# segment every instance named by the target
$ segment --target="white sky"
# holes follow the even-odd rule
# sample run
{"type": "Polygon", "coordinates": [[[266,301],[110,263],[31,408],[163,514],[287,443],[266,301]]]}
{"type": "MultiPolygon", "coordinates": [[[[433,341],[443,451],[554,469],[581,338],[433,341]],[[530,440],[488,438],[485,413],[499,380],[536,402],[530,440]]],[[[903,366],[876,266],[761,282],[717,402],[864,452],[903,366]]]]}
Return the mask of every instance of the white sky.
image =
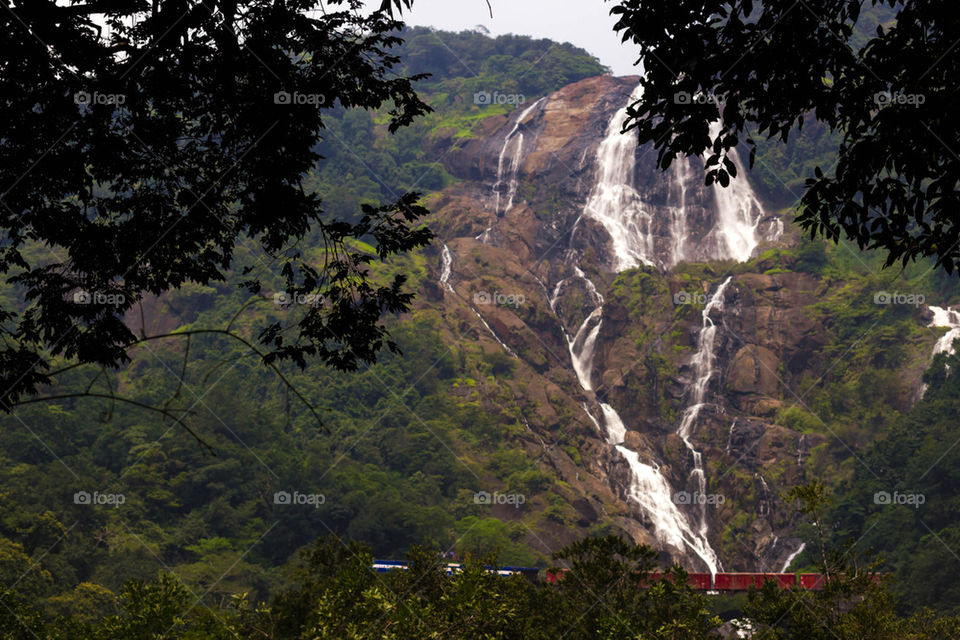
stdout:
{"type": "MultiPolygon", "coordinates": [[[[619,36],[612,30],[616,19],[608,13],[614,4],[614,0],[489,0],[494,12],[491,19],[486,0],[414,0],[412,10],[404,10],[402,19],[410,25],[427,26],[450,31],[472,30],[481,25],[487,28],[492,36],[511,34],[551,39],[560,42],[569,42],[584,49],[599,59],[601,63],[611,68],[615,75],[639,75],[639,68],[632,66],[637,54],[637,48],[629,43],[621,44],[619,36]]],[[[380,0],[365,0],[367,7],[380,6],[380,0]]],[[[58,4],[66,4],[68,0],[56,0],[58,4]]]]}
{"type": "MultiPolygon", "coordinates": [[[[508,34],[525,35],[571,43],[586,50],[612,69],[615,75],[635,75],[640,72],[632,64],[637,54],[636,47],[628,43],[620,44],[620,38],[612,31],[616,19],[608,13],[614,3],[608,0],[489,0],[494,12],[491,20],[486,0],[414,0],[412,10],[404,10],[403,20],[411,25],[428,26],[451,31],[470,30],[481,24],[489,30],[491,36],[508,34]]],[[[368,5],[379,5],[378,1],[368,0],[368,5]]]]}

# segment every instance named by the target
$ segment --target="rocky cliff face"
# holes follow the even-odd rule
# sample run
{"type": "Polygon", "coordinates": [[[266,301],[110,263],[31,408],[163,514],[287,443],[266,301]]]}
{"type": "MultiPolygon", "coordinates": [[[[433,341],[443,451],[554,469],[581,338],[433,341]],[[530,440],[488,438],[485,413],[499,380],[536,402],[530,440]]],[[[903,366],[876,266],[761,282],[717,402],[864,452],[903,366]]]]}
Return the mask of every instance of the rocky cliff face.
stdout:
{"type": "MultiPolygon", "coordinates": [[[[474,138],[456,144],[444,156],[445,165],[460,181],[431,203],[444,249],[435,252],[436,281],[420,302],[442,314],[447,340],[474,342],[487,351],[505,353],[516,362],[509,397],[483,400],[517,408],[527,428],[526,449],[562,481],[560,494],[580,515],[579,526],[611,525],[696,570],[780,570],[801,546],[794,533],[798,517],[779,498],[780,491],[809,479],[809,453],[823,445],[827,436],[775,424],[783,409],[802,403],[798,383],[821,377],[830,365],[829,338],[815,305],[840,284],[775,258],[757,258],[764,250],[792,243],[779,218],[765,208],[743,178],[724,194],[703,185],[701,159],[678,160],[665,174],[655,169],[655,152],[617,135],[622,112],[637,84],[637,78],[598,77],[577,83],[501,117],[492,117],[479,124],[474,138]]],[[[919,360],[903,370],[903,390],[916,387],[923,367],[919,360]]],[[[436,139],[438,150],[454,141],[436,139]]],[[[917,343],[918,355],[930,348],[917,343]]]]}

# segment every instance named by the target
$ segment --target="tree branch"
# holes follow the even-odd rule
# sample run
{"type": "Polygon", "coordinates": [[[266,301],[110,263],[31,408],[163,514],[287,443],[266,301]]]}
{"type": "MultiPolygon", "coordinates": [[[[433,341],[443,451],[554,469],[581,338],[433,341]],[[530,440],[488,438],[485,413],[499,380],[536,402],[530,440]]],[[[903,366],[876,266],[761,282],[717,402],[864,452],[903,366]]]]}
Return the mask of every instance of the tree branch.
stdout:
{"type": "MultiPolygon", "coordinates": [[[[89,392],[79,392],[32,398],[19,401],[11,406],[15,407],[42,402],[85,397],[106,399],[123,402],[143,409],[161,414],[171,419],[185,430],[203,447],[212,455],[216,456],[214,449],[194,431],[179,417],[169,410],[152,406],[130,398],[109,394],[89,392]]],[[[184,415],[188,412],[184,411],[184,415]]]]}
{"type": "MultiPolygon", "coordinates": [[[[241,336],[225,329],[193,329],[164,334],[160,334],[148,336],[131,344],[133,346],[141,342],[172,337],[199,335],[203,334],[222,335],[229,337],[241,343],[262,359],[267,358],[265,354],[249,341],[241,336]]],[[[311,413],[319,425],[329,434],[329,429],[324,425],[323,421],[311,403],[303,396],[274,363],[266,363],[281,380],[288,389],[292,391],[311,413]]]]}

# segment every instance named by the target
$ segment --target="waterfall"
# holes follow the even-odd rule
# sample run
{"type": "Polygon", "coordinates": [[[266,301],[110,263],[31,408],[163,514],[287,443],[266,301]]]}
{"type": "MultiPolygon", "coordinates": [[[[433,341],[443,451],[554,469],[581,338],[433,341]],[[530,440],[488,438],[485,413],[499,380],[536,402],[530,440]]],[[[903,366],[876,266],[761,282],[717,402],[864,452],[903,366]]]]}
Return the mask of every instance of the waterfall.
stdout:
{"type": "MultiPolygon", "coordinates": [[[[638,453],[623,445],[627,430],[617,411],[608,403],[598,402],[603,417],[603,428],[607,441],[626,461],[630,470],[631,481],[627,491],[628,498],[637,503],[652,521],[655,535],[660,542],[680,550],[688,549],[701,559],[712,575],[717,572],[719,563],[717,555],[710,545],[703,531],[695,531],[674,501],[671,487],[658,468],[641,462],[638,453]]],[[[573,278],[582,280],[590,297],[596,306],[580,326],[572,339],[564,327],[572,362],[580,385],[587,392],[593,391],[591,376],[596,343],[602,321],[603,299],[592,282],[581,269],[575,266],[573,278]]],[[[556,314],[556,302],[569,278],[560,281],[555,285],[550,305],[556,314]]],[[[584,403],[584,411],[599,431],[600,423],[584,403]]]]}
{"type": "Polygon", "coordinates": [[[705,564],[712,575],[717,574],[718,560],[716,554],[705,538],[694,533],[689,527],[684,516],[672,499],[673,494],[669,485],[659,470],[640,461],[638,453],[620,445],[614,446],[626,460],[631,468],[633,479],[627,494],[644,509],[653,522],[657,538],[662,542],[679,549],[689,547],[705,564]]]}
{"type": "Polygon", "coordinates": [[[935,344],[932,354],[932,356],[945,352],[952,355],[954,352],[953,344],[954,340],[960,339],[960,313],[948,307],[946,309],[935,306],[928,307],[933,314],[933,319],[929,326],[936,327],[949,328],[949,331],[940,338],[935,344]]]}
{"type": "MultiPolygon", "coordinates": [[[[644,264],[654,265],[653,216],[633,186],[636,160],[635,156],[637,145],[634,136],[622,134],[622,126],[627,116],[627,104],[622,109],[618,110],[608,124],[605,137],[598,147],[596,154],[597,178],[586,204],[584,215],[600,222],[606,228],[611,240],[613,253],[611,263],[614,271],[620,271],[644,264]]],[[[639,86],[631,95],[628,106],[639,97],[641,90],[639,86]]]]}
{"type": "Polygon", "coordinates": [[[592,366],[596,343],[602,323],[602,307],[598,306],[584,321],[572,339],[568,337],[568,347],[571,354],[572,362],[577,378],[585,391],[594,391],[591,380],[592,366]]]}
{"type": "MultiPolygon", "coordinates": [[[[949,307],[945,308],[931,305],[929,309],[933,314],[933,318],[928,327],[946,328],[950,329],[935,343],[931,356],[931,360],[937,355],[941,353],[954,354],[954,349],[953,344],[955,340],[960,339],[960,312],[954,310],[949,307]]],[[[925,382],[920,388],[919,397],[923,398],[928,387],[925,382]]]]}
{"type": "MultiPolygon", "coordinates": [[[[453,257],[452,252],[446,244],[442,244],[441,259],[441,273],[439,279],[440,286],[445,290],[451,293],[456,293],[450,282],[453,272],[452,266],[453,262],[453,257]]],[[[501,345],[505,351],[516,359],[518,356],[497,334],[476,308],[471,305],[471,309],[497,343],[501,345]]]]}
{"type": "Polygon", "coordinates": [[[518,175],[523,153],[524,134],[519,128],[533,110],[539,106],[547,98],[544,96],[533,103],[522,112],[513,126],[506,135],[498,157],[497,179],[493,187],[495,198],[495,212],[498,217],[502,217],[511,209],[518,185],[518,175]],[[504,188],[504,173],[506,169],[508,176],[506,180],[506,205],[501,212],[501,193],[504,188]],[[507,159],[509,153],[509,162],[507,159]],[[509,167],[505,166],[509,163],[509,167]]]}
{"type": "MultiPolygon", "coordinates": [[[[725,187],[714,186],[713,190],[717,211],[716,225],[712,233],[718,244],[718,257],[731,258],[739,262],[743,262],[749,259],[760,241],[758,226],[765,213],[745,177],[743,167],[735,148],[728,150],[729,157],[738,167],[738,178],[731,178],[729,186],[725,187]]],[[[710,127],[710,135],[713,139],[720,134],[721,122],[713,122],[710,127]]]]}
{"type": "MultiPolygon", "coordinates": [[[[600,223],[606,229],[611,245],[610,265],[615,272],[647,264],[667,269],[685,260],[748,260],[762,240],[773,240],[783,232],[782,220],[774,219],[766,235],[760,232],[760,224],[766,215],[747,179],[736,149],[731,149],[727,154],[739,169],[738,178],[731,180],[728,187],[712,187],[713,213],[709,228],[693,236],[689,212],[693,204],[688,192],[702,184],[694,159],[683,157],[674,159],[666,175],[670,186],[667,204],[656,204],[637,189],[637,145],[635,136],[620,133],[628,112],[626,105],[613,115],[595,154],[596,182],[587,199],[584,215],[600,223]]],[[[720,133],[721,123],[711,124],[710,133],[714,137],[720,133]]],[[[630,96],[629,104],[638,98],[642,90],[638,87],[630,96]]]]}
{"type": "Polygon", "coordinates": [[[549,301],[549,306],[552,311],[556,312],[556,304],[559,298],[560,293],[564,284],[566,283],[567,279],[562,279],[557,282],[553,290],[552,295],[549,301]]]}
{"type": "Polygon", "coordinates": [[[687,185],[695,180],[690,162],[686,159],[678,159],[671,164],[670,171],[671,181],[674,186],[674,190],[679,193],[679,203],[670,208],[670,214],[669,236],[670,240],[669,265],[675,265],[688,258],[685,246],[689,233],[687,211],[687,185]]]}
{"type": "Polygon", "coordinates": [[[453,261],[452,254],[448,246],[444,243],[442,246],[441,258],[442,262],[441,267],[441,272],[439,282],[442,288],[454,294],[454,288],[448,283],[452,274],[452,263],[453,261]]]}
{"type": "MultiPolygon", "coordinates": [[[[568,260],[574,263],[573,274],[556,282],[549,299],[550,309],[560,318],[557,305],[565,288],[576,278],[585,284],[594,308],[574,331],[560,321],[578,381],[584,391],[594,392],[592,376],[597,343],[603,320],[603,299],[591,281],[575,263],[572,240],[584,218],[596,221],[608,232],[610,253],[606,262],[617,272],[644,265],[668,268],[685,260],[748,260],[762,240],[770,239],[782,230],[782,224],[775,223],[765,239],[758,229],[765,213],[744,175],[732,181],[728,188],[712,188],[713,216],[708,229],[696,232],[689,212],[696,206],[703,211],[705,204],[694,200],[701,194],[696,159],[678,158],[670,165],[667,204],[656,205],[646,200],[637,187],[637,147],[635,137],[621,133],[628,106],[640,96],[640,86],[632,92],[627,105],[613,113],[595,153],[595,180],[581,215],[571,228],[568,260]]],[[[598,401],[606,439],[628,463],[632,477],[626,493],[651,519],[657,539],[667,546],[694,553],[714,574],[721,563],[709,543],[706,510],[706,480],[702,456],[691,439],[715,371],[717,329],[710,313],[723,311],[724,295],[733,277],[729,277],[717,288],[703,311],[698,347],[693,359],[693,380],[687,391],[688,403],[676,430],[694,461],[691,476],[698,486],[698,516],[687,516],[674,501],[671,487],[658,467],[642,463],[639,454],[623,445],[628,430],[612,405],[598,401]]],[[[498,164],[497,211],[500,215],[499,195],[505,180],[504,171],[518,163],[507,159],[509,154],[522,155],[522,134],[517,131],[526,114],[522,115],[505,139],[498,164]]],[[[599,430],[601,423],[584,404],[584,411],[599,430]]],[[[735,149],[729,152],[730,159],[742,167],[735,149]]],[[[506,212],[512,204],[513,191],[508,187],[506,212]]],[[[719,123],[711,129],[714,136],[719,132],[719,123]]]]}
{"type": "Polygon", "coordinates": [[[687,547],[701,559],[713,575],[717,572],[718,558],[703,533],[697,533],[692,530],[685,517],[673,499],[673,492],[669,484],[657,467],[645,464],[640,461],[639,454],[623,445],[627,430],[618,414],[609,404],[600,403],[607,432],[607,440],[626,460],[631,471],[632,481],[628,489],[628,496],[634,501],[639,504],[652,520],[656,537],[661,542],[679,549],[687,547]]]}
{"type": "Polygon", "coordinates": [[[804,550],[806,545],[805,543],[801,543],[797,550],[790,554],[786,560],[779,573],[785,573],[793,562],[804,550]]]}
{"type": "Polygon", "coordinates": [[[732,423],[729,430],[727,443],[725,449],[725,454],[730,456],[732,445],[732,440],[737,422],[737,418],[735,418],[732,423]]]}
{"type": "MultiPolygon", "coordinates": [[[[603,299],[592,282],[579,267],[574,267],[575,277],[583,281],[592,301],[596,306],[580,325],[576,333],[571,338],[564,327],[564,332],[575,373],[583,389],[587,391],[593,391],[591,376],[596,343],[602,324],[603,299]]],[[[557,283],[550,305],[555,312],[555,306],[563,285],[568,281],[564,279],[557,283]]]]}
{"type": "Polygon", "coordinates": [[[507,353],[517,359],[518,355],[504,342],[487,322],[475,307],[470,306],[474,313],[494,339],[507,353]]]}
{"type": "Polygon", "coordinates": [[[696,480],[699,494],[699,534],[706,537],[708,530],[706,519],[706,480],[701,454],[694,446],[691,440],[692,431],[703,407],[709,384],[714,372],[716,359],[715,348],[717,328],[710,316],[711,311],[723,312],[725,291],[733,278],[730,275],[717,289],[701,313],[701,328],[698,343],[698,350],[693,357],[694,378],[690,390],[690,404],[683,414],[677,433],[692,456],[693,468],[690,475],[696,480]]]}
{"type": "Polygon", "coordinates": [[[485,244],[489,244],[492,236],[492,227],[487,227],[485,230],[476,236],[475,235],[475,240],[485,244]]]}

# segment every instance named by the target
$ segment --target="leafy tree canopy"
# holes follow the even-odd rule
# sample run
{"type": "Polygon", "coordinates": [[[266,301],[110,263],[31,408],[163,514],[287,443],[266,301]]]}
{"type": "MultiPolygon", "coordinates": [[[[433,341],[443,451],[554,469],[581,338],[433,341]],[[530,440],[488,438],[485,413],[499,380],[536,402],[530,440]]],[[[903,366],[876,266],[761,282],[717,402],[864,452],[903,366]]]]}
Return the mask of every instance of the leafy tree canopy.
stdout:
{"type": "Polygon", "coordinates": [[[954,146],[959,134],[956,103],[960,70],[954,50],[959,19],[954,3],[941,0],[851,2],[844,0],[680,0],[668,3],[645,0],[621,0],[611,11],[619,17],[615,29],[638,46],[644,70],[643,93],[629,111],[627,128],[636,129],[641,143],[652,142],[658,150],[660,166],[666,168],[678,154],[700,154],[711,150],[706,181],[727,186],[737,170],[726,154],[742,141],[751,147],[751,166],[759,143],[750,136],[784,142],[806,122],[818,121],[839,137],[835,167],[817,167],[807,180],[797,221],[805,230],[837,241],[843,234],[863,247],[882,249],[888,256],[887,265],[931,256],[950,274],[960,261],[960,220],[957,216],[960,159],[954,146]]]}
{"type": "MultiPolygon", "coordinates": [[[[145,297],[189,284],[223,280],[240,247],[281,277],[288,293],[319,293],[323,299],[292,325],[268,324],[259,334],[264,360],[288,359],[302,366],[311,355],[344,370],[373,360],[380,349],[394,346],[380,321],[383,314],[406,310],[411,299],[400,273],[385,285],[368,279],[369,263],[427,244],[432,234],[416,223],[426,212],[411,193],[386,206],[367,206],[349,222],[324,216],[322,195],[303,187],[302,178],[320,159],[314,147],[323,136],[325,111],[330,107],[387,108],[391,132],[429,110],[412,89],[413,78],[395,74],[398,23],[387,9],[364,11],[361,0],[295,1],[92,0],[66,3],[15,0],[0,13],[0,27],[7,43],[0,57],[0,119],[5,122],[0,144],[0,271],[25,297],[0,306],[0,403],[7,409],[51,380],[55,358],[112,367],[128,361],[128,348],[147,337],[133,335],[129,315],[145,297]],[[310,233],[324,249],[320,262],[306,260],[297,247],[310,233]]],[[[247,290],[260,296],[261,283],[252,263],[244,265],[247,290]]]]}

